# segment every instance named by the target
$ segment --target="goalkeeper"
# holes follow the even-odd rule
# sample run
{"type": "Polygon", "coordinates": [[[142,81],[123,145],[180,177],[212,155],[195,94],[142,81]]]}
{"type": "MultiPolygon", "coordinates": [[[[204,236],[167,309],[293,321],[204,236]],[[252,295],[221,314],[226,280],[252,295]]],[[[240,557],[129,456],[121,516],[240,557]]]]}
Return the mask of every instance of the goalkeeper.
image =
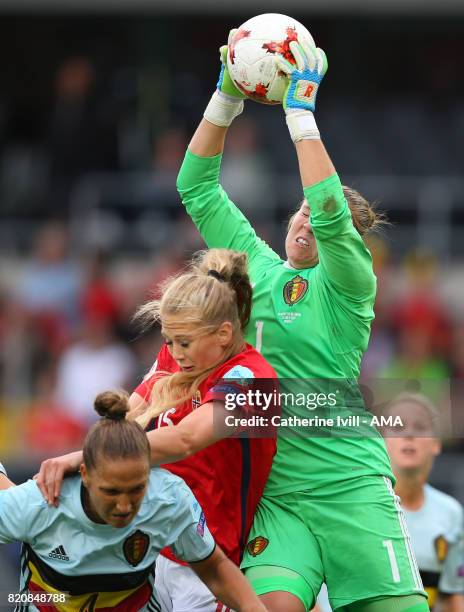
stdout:
{"type": "MultiPolygon", "coordinates": [[[[371,257],[362,237],[379,221],[369,203],[354,190],[343,187],[322,142],[313,113],[318,87],[328,67],[322,50],[292,42],[291,47],[297,65],[276,58],[280,69],[288,75],[288,85],[283,104],[288,128],[296,150],[305,198],[290,220],[285,242],[286,260],[281,259],[256,233],[219,184],[221,159],[228,126],[243,111],[243,96],[232,83],[225,64],[226,46],[221,51],[223,63],[217,88],[192,139],[178,177],[178,189],[187,210],[210,248],[221,247],[247,252],[254,291],[252,316],[246,336],[274,367],[281,379],[313,379],[324,392],[335,378],[342,381],[345,390],[355,389],[362,356],[368,344],[376,289],[371,257]]],[[[279,435],[277,453],[263,497],[259,505],[241,567],[268,609],[277,612],[302,612],[312,607],[323,580],[327,583],[332,608],[340,612],[420,612],[429,610],[398,500],[393,493],[391,466],[381,437],[372,429],[365,436],[349,436],[336,429],[330,432],[318,430],[317,435],[279,435]]],[[[348,409],[349,402],[339,401],[336,408],[340,415],[348,409]]]]}

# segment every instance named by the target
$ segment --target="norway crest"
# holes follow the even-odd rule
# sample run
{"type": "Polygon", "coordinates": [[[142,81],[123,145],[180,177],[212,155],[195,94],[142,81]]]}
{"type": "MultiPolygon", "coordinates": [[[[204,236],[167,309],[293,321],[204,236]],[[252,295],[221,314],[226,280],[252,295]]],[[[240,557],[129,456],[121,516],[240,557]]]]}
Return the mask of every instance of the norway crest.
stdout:
{"type": "Polygon", "coordinates": [[[198,408],[201,404],[201,400],[202,400],[200,391],[198,389],[192,398],[191,402],[192,404],[192,410],[194,410],[198,408]]]}
{"type": "Polygon", "coordinates": [[[283,295],[286,305],[292,306],[298,302],[304,297],[307,292],[308,288],[308,281],[299,275],[297,275],[285,284],[283,290],[283,295]]]}
{"type": "Polygon", "coordinates": [[[135,567],[142,561],[148,551],[150,540],[149,536],[138,529],[137,531],[126,539],[123,545],[123,549],[124,555],[129,564],[135,567]]]}

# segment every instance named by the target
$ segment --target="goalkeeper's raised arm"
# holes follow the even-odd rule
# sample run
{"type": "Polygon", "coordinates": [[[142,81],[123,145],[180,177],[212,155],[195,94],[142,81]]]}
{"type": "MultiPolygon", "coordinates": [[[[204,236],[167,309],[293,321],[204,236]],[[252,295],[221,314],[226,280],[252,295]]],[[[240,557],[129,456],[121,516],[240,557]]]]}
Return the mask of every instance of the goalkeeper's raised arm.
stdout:
{"type": "Polygon", "coordinates": [[[335,293],[357,302],[362,299],[370,300],[375,295],[375,278],[373,273],[371,256],[363,241],[363,237],[369,229],[379,221],[370,204],[355,190],[342,186],[332,162],[322,142],[314,114],[318,89],[327,69],[327,58],[323,51],[306,43],[291,42],[290,47],[297,63],[295,65],[279,57],[275,59],[280,69],[288,75],[288,85],[283,102],[288,129],[296,150],[303,190],[305,197],[290,223],[286,241],[287,257],[292,266],[298,269],[312,267],[319,264],[326,281],[326,286],[334,288],[335,293]]]}
{"type": "MultiPolygon", "coordinates": [[[[177,180],[177,188],[188,213],[196,225],[209,248],[226,248],[246,252],[252,275],[258,258],[267,262],[280,261],[278,255],[258,237],[246,218],[230,199],[220,185],[219,180],[223,149],[228,127],[234,119],[244,110],[244,96],[234,85],[227,70],[226,57],[228,46],[220,47],[221,68],[216,87],[202,119],[190,143],[177,180]]],[[[232,29],[229,38],[235,33],[232,29]]]]}
{"type": "MultiPolygon", "coordinates": [[[[220,48],[221,68],[216,90],[213,95],[204,113],[204,119],[200,124],[189,146],[191,152],[202,157],[210,157],[222,153],[227,129],[235,118],[243,111],[245,97],[235,86],[228,72],[226,58],[228,47],[225,45],[220,48]]],[[[234,30],[230,31],[229,40],[234,35],[234,30]]]]}

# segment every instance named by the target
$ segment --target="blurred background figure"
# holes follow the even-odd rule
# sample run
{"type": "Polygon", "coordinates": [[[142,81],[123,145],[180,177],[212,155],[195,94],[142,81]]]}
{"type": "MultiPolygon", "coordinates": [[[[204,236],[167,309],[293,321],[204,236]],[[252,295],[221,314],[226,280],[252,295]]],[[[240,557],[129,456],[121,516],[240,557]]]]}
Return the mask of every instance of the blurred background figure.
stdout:
{"type": "Polygon", "coordinates": [[[224,159],[221,175],[221,182],[226,192],[234,191],[236,200],[246,215],[251,211],[268,218],[269,214],[273,214],[277,201],[275,196],[273,176],[271,172],[271,163],[265,150],[259,145],[260,135],[256,122],[249,116],[244,116],[242,121],[233,123],[228,133],[226,149],[227,154],[224,159]]]}
{"type": "Polygon", "coordinates": [[[76,180],[87,172],[101,170],[111,170],[117,168],[116,126],[110,109],[104,104],[99,91],[95,69],[90,58],[83,55],[76,55],[67,58],[57,70],[54,83],[54,93],[48,137],[48,143],[50,170],[50,191],[49,208],[51,213],[60,217],[67,217],[70,194],[76,180]]]}
{"type": "Polygon", "coordinates": [[[78,261],[69,254],[69,240],[67,228],[59,223],[51,222],[40,227],[35,242],[34,249],[26,266],[19,278],[16,295],[18,304],[28,312],[34,324],[49,343],[59,350],[69,338],[70,332],[78,325],[78,298],[82,282],[82,271],[78,261]]]}
{"type": "MultiPolygon", "coordinates": [[[[434,612],[464,612],[464,517],[463,508],[459,501],[428,483],[435,459],[441,452],[441,442],[438,436],[441,429],[440,414],[427,396],[421,394],[404,392],[392,400],[377,413],[388,417],[399,418],[401,422],[384,428],[383,432],[396,481],[395,492],[399,497],[424,587],[427,592],[430,609],[434,612]]],[[[324,584],[318,598],[318,606],[313,612],[331,612],[327,590],[324,584]]]]}
{"type": "Polygon", "coordinates": [[[80,448],[87,432],[86,419],[74,414],[63,404],[58,403],[55,397],[55,369],[49,365],[44,367],[38,375],[33,401],[29,408],[27,418],[24,422],[24,442],[31,456],[38,460],[49,457],[51,453],[65,452],[71,448],[80,448]]]}
{"type": "Polygon", "coordinates": [[[430,609],[445,612],[464,612],[464,519],[462,506],[456,499],[433,487],[427,482],[435,459],[441,451],[441,443],[437,435],[439,424],[439,415],[428,398],[417,394],[403,394],[391,402],[386,413],[401,418],[402,426],[385,429],[384,433],[396,480],[395,491],[399,496],[424,586],[428,592],[430,609]]]}
{"type": "Polygon", "coordinates": [[[447,310],[438,293],[437,276],[438,263],[435,257],[426,252],[417,251],[409,253],[404,262],[406,289],[390,306],[390,319],[392,331],[397,336],[398,351],[380,373],[382,377],[401,379],[413,378],[418,379],[445,379],[450,377],[450,369],[446,359],[449,354],[451,321],[447,310]]]}
{"type": "Polygon", "coordinates": [[[101,261],[98,258],[90,263],[89,277],[81,295],[81,325],[75,341],[61,355],[57,364],[56,399],[76,421],[87,427],[94,419],[93,400],[98,393],[106,388],[113,389],[129,388],[134,381],[137,365],[133,354],[118,337],[118,309],[117,298],[105,276],[101,261]]]}

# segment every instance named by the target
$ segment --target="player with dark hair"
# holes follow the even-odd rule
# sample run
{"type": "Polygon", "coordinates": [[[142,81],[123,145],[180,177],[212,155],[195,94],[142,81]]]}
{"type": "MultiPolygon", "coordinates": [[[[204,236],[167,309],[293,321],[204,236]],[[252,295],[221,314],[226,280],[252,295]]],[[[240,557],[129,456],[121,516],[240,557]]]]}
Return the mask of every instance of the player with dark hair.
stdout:
{"type": "Polygon", "coordinates": [[[265,610],[241,573],[215,543],[206,523],[201,507],[183,480],[163,469],[150,469],[150,447],[144,430],[136,423],[124,419],[129,408],[127,396],[123,393],[105,392],[96,397],[95,408],[102,418],[92,427],[85,440],[80,474],[66,480],[62,488],[59,508],[45,504],[36,482],[31,480],[19,486],[13,487],[0,463],[0,517],[0,543],[24,541],[21,562],[21,591],[18,595],[18,610],[93,610],[138,611],[155,612],[160,610],[154,587],[154,566],[160,550],[169,544],[181,560],[185,561],[216,596],[233,608],[244,612],[265,610]]]}
{"type": "MultiPolygon", "coordinates": [[[[159,320],[165,341],[152,371],[131,396],[132,416],[150,430],[148,434],[152,464],[162,464],[170,471],[183,478],[194,493],[203,509],[213,536],[229,558],[238,565],[241,559],[256,508],[270,470],[276,444],[273,438],[231,437],[238,429],[233,426],[223,426],[225,401],[254,388],[271,394],[275,388],[276,373],[258,352],[244,342],[243,331],[250,317],[252,290],[247,272],[247,258],[245,254],[221,249],[214,249],[199,254],[184,273],[171,279],[164,285],[161,298],[143,305],[138,315],[150,323],[159,320]]],[[[157,563],[156,588],[162,602],[162,610],[186,611],[217,611],[222,605],[174,551],[165,550],[157,563]]],[[[63,473],[75,470],[81,458],[81,453],[72,453],[64,457],[50,460],[42,464],[38,482],[47,498],[56,503],[63,473]]]]}

